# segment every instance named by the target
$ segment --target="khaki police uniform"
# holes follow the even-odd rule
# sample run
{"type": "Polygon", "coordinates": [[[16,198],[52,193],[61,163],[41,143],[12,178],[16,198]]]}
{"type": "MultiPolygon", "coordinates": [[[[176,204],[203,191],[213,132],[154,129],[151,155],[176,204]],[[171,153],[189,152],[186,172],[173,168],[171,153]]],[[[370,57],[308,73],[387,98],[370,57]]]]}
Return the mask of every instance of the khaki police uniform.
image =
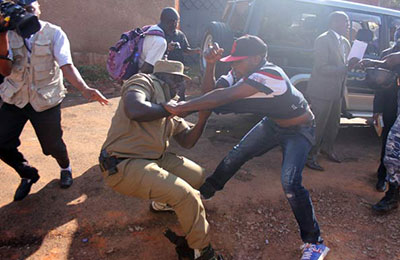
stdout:
{"type": "Polygon", "coordinates": [[[197,190],[203,183],[205,175],[203,168],[186,158],[167,151],[170,138],[190,128],[187,122],[179,117],[163,118],[147,122],[139,122],[129,119],[124,112],[124,102],[123,98],[130,90],[144,94],[149,102],[158,104],[166,102],[171,99],[168,85],[158,79],[154,75],[136,74],[124,83],[122,90],[122,97],[115,114],[105,142],[102,148],[111,156],[118,158],[117,170],[116,174],[110,174],[107,170],[103,172],[106,184],[119,193],[144,199],[149,199],[172,206],[185,233],[189,246],[194,249],[201,249],[206,247],[210,244],[209,231],[209,225],[206,219],[205,210],[197,190]]]}

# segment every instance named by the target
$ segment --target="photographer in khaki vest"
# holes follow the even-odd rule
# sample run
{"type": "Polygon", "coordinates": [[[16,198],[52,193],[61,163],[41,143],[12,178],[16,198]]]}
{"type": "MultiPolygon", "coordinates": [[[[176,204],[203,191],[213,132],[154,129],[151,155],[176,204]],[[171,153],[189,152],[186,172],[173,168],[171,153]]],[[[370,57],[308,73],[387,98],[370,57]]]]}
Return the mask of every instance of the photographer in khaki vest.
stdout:
{"type": "MultiPolygon", "coordinates": [[[[0,86],[0,95],[4,103],[0,109],[0,159],[16,170],[22,179],[20,184],[15,193],[14,200],[21,200],[29,194],[32,184],[38,181],[39,177],[37,169],[29,165],[27,161],[17,148],[20,144],[19,137],[27,121],[31,122],[45,155],[50,155],[56,159],[61,169],[61,174],[60,186],[67,189],[73,182],[69,158],[66,147],[62,139],[61,116],[60,104],[65,96],[66,90],[63,84],[63,76],[89,100],[95,100],[103,104],[109,103],[99,91],[88,87],[73,64],[71,56],[69,42],[66,35],[59,27],[47,22],[40,21],[40,31],[25,39],[20,36],[14,31],[0,32],[0,74],[4,76],[4,81],[0,86]]],[[[20,0],[16,3],[23,7],[26,11],[38,16],[40,15],[40,4],[34,0],[20,0]]],[[[4,17],[0,17],[1,26],[6,25],[4,17]]]]}
{"type": "Polygon", "coordinates": [[[177,116],[172,116],[160,105],[169,101],[176,96],[176,91],[186,77],[183,73],[184,66],[181,62],[161,60],[155,63],[153,74],[138,73],[125,81],[121,91],[121,99],[112,121],[106,140],[102,148],[99,160],[106,184],[116,191],[122,194],[139,198],[152,200],[151,207],[152,211],[175,211],[179,221],[185,234],[185,238],[176,239],[175,234],[170,231],[166,232],[166,236],[177,245],[177,251],[180,257],[189,256],[183,259],[197,259],[205,260],[218,259],[210,245],[209,227],[204,207],[200,198],[200,194],[197,190],[204,182],[205,174],[204,169],[194,162],[186,158],[167,151],[170,138],[174,138],[181,147],[188,148],[193,147],[200,137],[210,114],[208,111],[199,112],[198,122],[192,127],[183,119],[177,116]]]}

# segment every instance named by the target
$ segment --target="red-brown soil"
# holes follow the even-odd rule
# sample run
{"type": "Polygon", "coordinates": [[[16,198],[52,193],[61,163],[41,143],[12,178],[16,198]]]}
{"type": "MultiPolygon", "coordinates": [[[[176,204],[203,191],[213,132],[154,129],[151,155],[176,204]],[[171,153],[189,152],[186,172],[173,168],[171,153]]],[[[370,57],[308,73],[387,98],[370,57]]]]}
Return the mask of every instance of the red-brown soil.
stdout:
{"type": "MultiPolygon", "coordinates": [[[[64,102],[63,119],[64,138],[71,158],[74,178],[74,185],[65,191],[58,187],[59,169],[54,159],[43,155],[31,125],[27,125],[21,137],[22,144],[20,148],[30,163],[39,169],[41,178],[33,187],[30,196],[20,202],[12,202],[14,192],[19,183],[19,176],[10,168],[0,161],[0,259],[10,260],[25,259],[64,259],[87,260],[98,259],[125,260],[136,259],[142,260],[177,259],[173,246],[161,234],[168,227],[181,233],[175,214],[169,213],[154,214],[148,210],[149,202],[119,195],[104,186],[97,162],[97,157],[119,99],[111,99],[112,105],[102,107],[96,103],[83,103],[81,98],[74,94],[64,102]]],[[[388,215],[377,215],[370,210],[371,204],[375,203],[384,195],[374,190],[380,147],[380,142],[373,129],[362,125],[345,125],[341,128],[337,143],[337,149],[347,160],[339,165],[321,158],[321,163],[326,169],[325,173],[305,169],[303,176],[304,184],[310,191],[319,223],[325,240],[331,251],[326,260],[359,260],[374,259],[385,260],[400,259],[400,210],[388,215]]],[[[300,238],[296,222],[282,191],[280,180],[281,151],[277,148],[270,152],[245,164],[224,190],[216,194],[213,200],[205,202],[208,218],[211,225],[213,246],[228,259],[243,260],[285,260],[300,259],[300,238]]],[[[192,150],[184,150],[173,143],[171,149],[199,163],[211,174],[218,163],[247,130],[257,121],[257,117],[246,115],[213,115],[202,138],[192,150]]],[[[189,121],[195,121],[195,116],[190,116],[189,121]]]]}

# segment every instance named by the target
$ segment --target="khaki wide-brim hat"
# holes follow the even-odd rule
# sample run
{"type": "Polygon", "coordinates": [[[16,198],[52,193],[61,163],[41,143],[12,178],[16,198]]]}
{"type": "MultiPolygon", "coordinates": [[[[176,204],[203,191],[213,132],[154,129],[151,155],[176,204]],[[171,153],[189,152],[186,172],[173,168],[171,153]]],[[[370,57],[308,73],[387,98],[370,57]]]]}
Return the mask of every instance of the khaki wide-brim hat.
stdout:
{"type": "Polygon", "coordinates": [[[190,80],[191,78],[183,73],[184,71],[184,66],[181,62],[177,61],[165,60],[160,60],[155,63],[153,73],[166,73],[171,74],[178,75],[190,80]]]}

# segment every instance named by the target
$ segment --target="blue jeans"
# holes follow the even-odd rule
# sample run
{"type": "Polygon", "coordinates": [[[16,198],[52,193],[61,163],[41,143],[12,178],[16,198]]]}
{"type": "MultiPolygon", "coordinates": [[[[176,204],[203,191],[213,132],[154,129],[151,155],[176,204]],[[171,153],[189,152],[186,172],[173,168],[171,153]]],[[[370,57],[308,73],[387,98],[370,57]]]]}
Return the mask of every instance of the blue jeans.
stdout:
{"type": "Polygon", "coordinates": [[[215,190],[222,190],[225,184],[228,182],[244,163],[255,157],[260,156],[279,145],[282,147],[283,159],[281,174],[281,181],[284,191],[300,228],[301,236],[302,240],[307,243],[315,243],[322,242],[320,235],[320,230],[315,215],[311,199],[309,193],[302,185],[302,172],[309,152],[314,142],[314,126],[298,126],[286,128],[280,127],[271,120],[265,117],[245,135],[242,139],[228,154],[220,163],[212,175],[207,178],[205,185],[214,187],[215,190]]]}

